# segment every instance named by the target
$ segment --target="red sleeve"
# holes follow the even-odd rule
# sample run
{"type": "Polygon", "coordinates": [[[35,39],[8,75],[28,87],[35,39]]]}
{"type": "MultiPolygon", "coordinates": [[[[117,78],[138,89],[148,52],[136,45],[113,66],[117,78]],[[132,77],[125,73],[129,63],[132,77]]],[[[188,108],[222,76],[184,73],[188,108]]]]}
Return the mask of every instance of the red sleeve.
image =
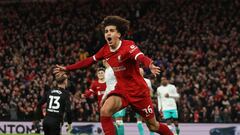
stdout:
{"type": "Polygon", "coordinates": [[[152,60],[148,57],[143,54],[141,55],[140,55],[137,57],[137,61],[141,62],[145,67],[149,68],[149,66],[152,62],[152,60]]]}
{"type": "Polygon", "coordinates": [[[69,65],[65,67],[67,71],[68,70],[73,70],[85,67],[87,67],[93,64],[94,62],[94,61],[93,57],[90,57],[81,61],[78,61],[77,63],[70,65],[69,65]]]}
{"type": "Polygon", "coordinates": [[[95,62],[99,60],[103,59],[104,47],[102,47],[96,54],[91,57],[88,57],[88,58],[81,61],[76,62],[75,64],[69,65],[65,67],[67,71],[68,70],[73,70],[81,68],[87,67],[91,65],[95,62]]]}
{"type": "Polygon", "coordinates": [[[84,97],[89,98],[93,93],[94,95],[94,91],[91,89],[87,90],[84,92],[84,97]]]}
{"type": "Polygon", "coordinates": [[[90,87],[90,89],[89,89],[84,92],[84,96],[87,98],[88,98],[93,94],[95,94],[95,81],[93,81],[90,87]]]}
{"type": "Polygon", "coordinates": [[[94,59],[94,61],[98,61],[104,59],[104,54],[106,46],[105,44],[93,57],[94,59]]]}
{"type": "Polygon", "coordinates": [[[131,57],[131,58],[136,60],[137,61],[141,63],[146,67],[150,67],[149,66],[152,62],[152,61],[149,57],[145,56],[135,44],[136,43],[132,42],[132,45],[128,46],[129,57],[131,57]]]}

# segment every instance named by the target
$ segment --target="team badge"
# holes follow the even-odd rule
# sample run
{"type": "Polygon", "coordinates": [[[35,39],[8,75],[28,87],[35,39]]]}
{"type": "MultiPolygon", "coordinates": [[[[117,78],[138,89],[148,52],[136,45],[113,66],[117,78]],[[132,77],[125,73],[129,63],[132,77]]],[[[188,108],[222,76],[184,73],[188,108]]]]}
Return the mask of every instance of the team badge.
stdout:
{"type": "Polygon", "coordinates": [[[121,63],[121,55],[120,55],[117,57],[119,63],[120,61],[121,63]]]}

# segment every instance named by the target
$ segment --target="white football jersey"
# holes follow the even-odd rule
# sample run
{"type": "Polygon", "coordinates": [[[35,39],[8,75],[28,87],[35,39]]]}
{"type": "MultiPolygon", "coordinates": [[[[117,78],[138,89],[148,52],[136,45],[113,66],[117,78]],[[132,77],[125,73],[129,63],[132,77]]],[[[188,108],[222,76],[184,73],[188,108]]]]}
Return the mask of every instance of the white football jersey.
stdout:
{"type": "Polygon", "coordinates": [[[152,84],[151,86],[151,81],[149,79],[145,78],[144,79],[147,84],[148,88],[152,91],[153,91],[152,84]]]}
{"type": "Polygon", "coordinates": [[[109,93],[116,88],[115,87],[115,86],[117,82],[113,71],[111,67],[109,65],[109,67],[105,69],[105,77],[106,87],[105,94],[104,92],[103,98],[107,98],[106,97],[108,94],[109,93]]]}
{"type": "Polygon", "coordinates": [[[158,107],[159,112],[162,108],[163,112],[165,110],[170,110],[177,109],[177,107],[175,99],[179,98],[180,96],[177,92],[176,88],[175,86],[171,84],[167,84],[166,86],[161,85],[161,86],[157,88],[158,105],[158,107]],[[169,94],[169,98],[165,97],[166,94],[169,94]]]}

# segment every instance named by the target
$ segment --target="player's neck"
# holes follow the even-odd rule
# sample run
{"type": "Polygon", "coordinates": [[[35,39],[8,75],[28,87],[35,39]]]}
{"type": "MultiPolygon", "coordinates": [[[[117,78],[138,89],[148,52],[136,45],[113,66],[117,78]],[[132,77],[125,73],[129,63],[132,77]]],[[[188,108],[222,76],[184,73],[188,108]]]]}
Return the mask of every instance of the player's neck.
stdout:
{"type": "Polygon", "coordinates": [[[163,86],[167,86],[169,84],[163,84],[163,86]]]}
{"type": "Polygon", "coordinates": [[[105,83],[105,79],[98,79],[98,82],[101,83],[105,83]]]}
{"type": "Polygon", "coordinates": [[[121,46],[122,42],[120,39],[118,40],[117,40],[115,45],[110,47],[110,51],[113,52],[117,51],[121,46]]]}
{"type": "Polygon", "coordinates": [[[66,89],[65,84],[58,84],[57,86],[60,88],[65,89],[65,87],[66,89]]]}

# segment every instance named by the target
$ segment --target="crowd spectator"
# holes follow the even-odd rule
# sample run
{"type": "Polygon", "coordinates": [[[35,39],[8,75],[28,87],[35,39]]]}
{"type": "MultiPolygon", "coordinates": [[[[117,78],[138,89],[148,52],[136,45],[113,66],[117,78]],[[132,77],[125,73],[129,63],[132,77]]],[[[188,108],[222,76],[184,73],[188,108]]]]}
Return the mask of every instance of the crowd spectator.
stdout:
{"type": "MultiPolygon", "coordinates": [[[[139,1],[135,3],[128,2],[124,0],[116,2],[116,1],[105,0],[101,2],[97,0],[92,0],[87,2],[75,1],[49,2],[36,2],[26,3],[20,2],[2,5],[0,12],[0,60],[0,120],[31,120],[34,111],[39,98],[51,87],[57,83],[53,81],[52,67],[59,63],[65,65],[72,63],[80,59],[84,59],[97,51],[104,42],[101,32],[98,25],[105,16],[110,14],[119,15],[131,20],[131,30],[126,37],[134,40],[144,53],[151,57],[162,70],[162,74],[167,75],[170,79],[172,83],[176,85],[181,97],[178,103],[180,122],[240,122],[240,32],[240,26],[239,13],[240,3],[238,0],[227,1],[225,0],[203,0],[199,1],[183,0],[177,0],[169,1],[165,0],[139,1]]],[[[69,88],[72,93],[71,98],[75,121],[99,121],[99,112],[96,110],[97,106],[97,102],[94,98],[85,100],[80,98],[80,95],[88,88],[95,76],[95,70],[98,64],[96,64],[90,68],[71,72],[71,85],[69,88]]],[[[156,78],[148,75],[152,82],[155,88],[160,85],[160,75],[156,78]]],[[[130,111],[126,121],[133,121],[130,111]]],[[[157,97],[153,96],[154,104],[157,97]]]]}

